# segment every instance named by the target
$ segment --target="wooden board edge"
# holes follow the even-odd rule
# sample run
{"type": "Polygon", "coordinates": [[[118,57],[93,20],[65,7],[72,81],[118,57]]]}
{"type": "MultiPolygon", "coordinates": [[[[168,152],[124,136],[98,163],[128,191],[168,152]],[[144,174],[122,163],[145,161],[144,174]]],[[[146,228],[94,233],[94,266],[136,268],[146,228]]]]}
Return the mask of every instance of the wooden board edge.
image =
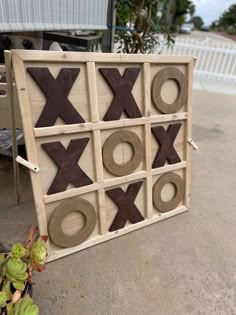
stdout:
{"type": "Polygon", "coordinates": [[[121,185],[126,183],[142,179],[144,179],[149,176],[153,176],[186,168],[186,161],[182,161],[182,162],[154,169],[147,171],[143,170],[139,172],[121,177],[109,179],[101,183],[94,183],[90,185],[79,188],[73,188],[69,190],[55,194],[49,195],[45,195],[43,198],[45,204],[46,204],[66,199],[74,197],[101,189],[105,189],[110,187],[115,186],[121,185]]]}
{"type": "Polygon", "coordinates": [[[125,119],[118,121],[112,121],[108,122],[100,121],[96,123],[89,122],[80,124],[68,125],[61,125],[49,127],[34,128],[34,134],[36,138],[43,137],[58,135],[70,134],[84,132],[88,131],[103,130],[128,127],[137,126],[143,125],[149,123],[162,123],[172,121],[185,120],[189,117],[186,111],[181,113],[171,114],[159,115],[150,117],[146,117],[130,119],[125,119]]]}
{"type": "Polygon", "coordinates": [[[31,62],[37,61],[38,62],[42,61],[43,62],[86,62],[103,62],[110,63],[108,62],[117,63],[139,63],[143,64],[144,62],[157,63],[161,63],[186,64],[193,60],[195,56],[164,55],[154,54],[133,54],[103,53],[81,52],[68,52],[60,51],[62,52],[49,51],[45,51],[35,50],[31,52],[30,50],[13,50],[11,51],[24,61],[31,62]]]}
{"type": "Polygon", "coordinates": [[[189,81],[188,82],[188,114],[187,125],[185,134],[186,152],[185,159],[187,163],[185,171],[185,180],[186,186],[184,199],[184,203],[189,209],[190,205],[190,201],[191,183],[191,169],[192,161],[191,163],[192,148],[190,144],[189,146],[188,140],[192,138],[192,97],[193,99],[192,93],[193,77],[194,59],[188,64],[187,68],[189,81]]]}
{"type": "MultiPolygon", "coordinates": [[[[27,152],[27,157],[30,162],[36,165],[39,165],[38,160],[36,143],[34,138],[33,129],[29,121],[25,118],[31,115],[29,102],[29,98],[28,91],[26,87],[26,79],[24,69],[24,64],[22,59],[15,54],[12,55],[12,60],[15,78],[15,82],[17,87],[17,93],[20,106],[20,110],[23,126],[24,133],[27,152]]],[[[40,177],[40,174],[30,171],[31,180],[34,199],[35,208],[36,212],[40,235],[48,235],[47,224],[46,212],[45,205],[43,201],[42,188],[40,177]]],[[[47,243],[48,249],[50,252],[50,247],[49,242],[47,243]]]]}
{"type": "Polygon", "coordinates": [[[182,206],[167,213],[164,213],[156,216],[150,219],[147,219],[138,223],[131,225],[128,226],[120,230],[108,233],[107,235],[101,236],[99,235],[97,238],[89,240],[78,246],[72,248],[62,249],[61,249],[57,251],[52,251],[50,256],[48,258],[47,263],[51,262],[57,259],[71,254],[82,250],[101,243],[115,238],[126,234],[130,232],[135,231],[139,229],[161,221],[177,215],[188,211],[189,210],[186,206],[182,206]]]}

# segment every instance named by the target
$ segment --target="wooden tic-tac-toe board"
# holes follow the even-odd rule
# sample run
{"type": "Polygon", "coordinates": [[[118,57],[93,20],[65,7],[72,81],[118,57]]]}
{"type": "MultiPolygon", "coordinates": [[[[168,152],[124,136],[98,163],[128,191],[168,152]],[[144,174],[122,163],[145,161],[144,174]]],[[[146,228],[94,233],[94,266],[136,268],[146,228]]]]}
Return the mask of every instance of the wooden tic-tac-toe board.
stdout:
{"type": "Polygon", "coordinates": [[[40,167],[39,173],[31,172],[31,177],[40,233],[49,235],[50,261],[129,232],[188,210],[189,205],[191,156],[188,141],[191,137],[192,79],[194,58],[186,56],[133,55],[24,51],[13,51],[12,55],[13,65],[24,130],[28,161],[40,167]]]}

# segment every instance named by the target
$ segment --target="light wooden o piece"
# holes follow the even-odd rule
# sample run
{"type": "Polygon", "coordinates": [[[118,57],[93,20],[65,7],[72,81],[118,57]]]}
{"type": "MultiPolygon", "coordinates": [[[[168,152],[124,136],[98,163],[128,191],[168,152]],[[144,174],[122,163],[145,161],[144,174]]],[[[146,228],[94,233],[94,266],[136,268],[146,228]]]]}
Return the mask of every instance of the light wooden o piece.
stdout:
{"type": "Polygon", "coordinates": [[[161,112],[167,114],[175,113],[179,111],[185,104],[187,99],[187,81],[185,77],[182,72],[178,69],[173,67],[168,67],[159,71],[155,76],[152,83],[151,94],[152,92],[152,100],[157,109],[161,112]],[[179,92],[177,99],[171,104],[166,103],[162,98],[161,95],[161,90],[162,86],[166,80],[171,79],[176,82],[178,86],[179,92]]]}
{"type": "Polygon", "coordinates": [[[103,162],[108,171],[112,174],[118,176],[124,176],[132,173],[138,167],[141,162],[143,158],[143,148],[142,143],[138,136],[135,133],[128,130],[120,130],[115,132],[110,136],[108,137],[103,146],[103,162]],[[113,154],[114,150],[117,145],[121,143],[121,142],[125,142],[129,143],[132,147],[133,151],[133,155],[130,161],[122,165],[117,164],[114,159],[113,154]]]}
{"type": "Polygon", "coordinates": [[[167,212],[172,210],[176,208],[179,204],[183,198],[184,194],[184,184],[182,179],[179,175],[172,173],[167,173],[159,178],[155,184],[153,188],[153,202],[158,211],[163,212],[167,212]],[[174,197],[170,200],[166,202],[162,200],[161,196],[161,192],[164,186],[169,183],[172,183],[175,187],[175,193],[174,197]]]}
{"type": "Polygon", "coordinates": [[[48,230],[50,238],[55,245],[65,248],[77,246],[85,241],[93,231],[96,224],[96,213],[94,208],[91,203],[86,200],[81,198],[77,198],[77,199],[65,202],[57,207],[54,211],[49,221],[48,230]],[[82,229],[75,234],[71,235],[72,236],[67,235],[63,232],[61,227],[63,219],[72,212],[78,212],[82,214],[85,219],[85,223],[82,229]]]}

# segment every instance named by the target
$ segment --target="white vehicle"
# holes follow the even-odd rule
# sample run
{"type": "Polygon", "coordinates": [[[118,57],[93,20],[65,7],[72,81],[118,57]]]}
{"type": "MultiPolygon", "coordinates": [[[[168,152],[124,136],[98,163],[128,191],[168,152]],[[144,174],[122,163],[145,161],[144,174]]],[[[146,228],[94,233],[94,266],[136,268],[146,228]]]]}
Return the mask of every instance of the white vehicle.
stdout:
{"type": "Polygon", "coordinates": [[[188,23],[184,23],[180,28],[180,33],[191,34],[191,32],[193,28],[192,24],[188,23]]]}

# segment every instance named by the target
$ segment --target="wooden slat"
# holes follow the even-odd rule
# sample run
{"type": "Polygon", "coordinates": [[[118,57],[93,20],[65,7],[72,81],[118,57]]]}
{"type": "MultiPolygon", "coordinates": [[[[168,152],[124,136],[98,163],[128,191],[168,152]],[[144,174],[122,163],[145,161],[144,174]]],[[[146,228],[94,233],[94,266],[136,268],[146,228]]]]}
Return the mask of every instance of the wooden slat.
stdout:
{"type": "Polygon", "coordinates": [[[191,151],[192,149],[190,144],[189,146],[188,140],[192,138],[192,91],[193,77],[193,73],[194,61],[191,61],[188,65],[187,71],[188,73],[188,101],[187,105],[188,109],[188,116],[186,132],[185,131],[186,150],[185,158],[187,162],[185,174],[186,182],[186,187],[184,201],[185,206],[188,208],[190,207],[190,201],[191,181],[191,151]]]}
{"type": "Polygon", "coordinates": [[[99,130],[112,129],[124,127],[130,127],[134,126],[143,125],[147,123],[160,123],[165,122],[182,120],[186,120],[188,116],[187,112],[183,112],[181,113],[161,115],[158,115],[150,117],[146,117],[131,119],[125,119],[114,121],[110,121],[106,122],[102,121],[95,123],[90,123],[92,122],[87,123],[68,125],[59,125],[50,127],[38,128],[34,128],[34,134],[36,138],[56,135],[60,135],[76,133],[90,131],[99,130]]]}
{"type": "Polygon", "coordinates": [[[55,202],[55,201],[73,197],[97,190],[119,185],[124,184],[128,182],[139,180],[147,177],[148,176],[152,176],[157,175],[168,172],[177,170],[182,169],[186,167],[186,163],[187,162],[183,161],[182,162],[150,170],[151,171],[143,171],[121,177],[109,179],[101,183],[94,183],[90,185],[81,187],[82,188],[73,188],[69,190],[55,194],[50,195],[46,195],[42,198],[46,204],[48,203],[55,202]]]}
{"type": "Polygon", "coordinates": [[[132,231],[134,231],[149,225],[163,220],[185,212],[189,210],[185,206],[181,206],[169,212],[156,215],[150,219],[149,220],[145,220],[132,225],[127,226],[122,229],[112,232],[110,232],[102,237],[102,238],[98,236],[98,237],[87,241],[78,246],[72,248],[62,249],[56,251],[52,251],[51,255],[48,260],[47,262],[50,262],[54,260],[87,248],[93,246],[102,242],[107,241],[126,234],[132,231]]]}
{"type": "Polygon", "coordinates": [[[149,171],[151,170],[151,161],[152,153],[151,136],[151,125],[152,124],[149,123],[145,124],[145,130],[144,128],[145,136],[145,160],[146,170],[149,171]]]}
{"type": "MultiPolygon", "coordinates": [[[[14,70],[16,84],[18,88],[18,94],[20,105],[21,115],[23,119],[24,134],[25,138],[27,153],[28,160],[35,165],[39,165],[36,143],[34,137],[33,129],[31,125],[31,114],[29,97],[27,88],[26,83],[24,63],[16,54],[13,54],[12,59],[14,70]]],[[[47,226],[47,221],[46,214],[45,205],[42,198],[42,188],[40,176],[40,173],[35,173],[30,171],[31,179],[36,210],[39,227],[40,235],[48,235],[47,226]]],[[[48,249],[50,253],[50,246],[48,242],[48,249]]]]}
{"type": "Polygon", "coordinates": [[[145,186],[146,204],[146,217],[147,219],[151,219],[153,215],[153,207],[152,188],[152,176],[147,176],[145,186]]]}
{"type": "Polygon", "coordinates": [[[105,53],[107,54],[99,53],[89,53],[85,52],[81,53],[75,52],[65,52],[45,51],[41,51],[33,50],[35,51],[25,50],[12,50],[13,54],[17,54],[23,61],[34,62],[64,62],[62,63],[71,62],[95,62],[118,63],[141,63],[145,62],[156,63],[171,63],[186,64],[192,60],[192,56],[164,56],[157,54],[148,54],[144,55],[134,54],[121,54],[105,53]]]}
{"type": "Polygon", "coordinates": [[[146,117],[150,117],[151,115],[151,84],[150,79],[151,81],[150,74],[150,64],[148,63],[144,63],[143,66],[143,82],[144,90],[143,88],[144,97],[145,115],[146,117]]]}
{"type": "Polygon", "coordinates": [[[100,189],[99,191],[98,189],[98,214],[100,230],[100,235],[104,235],[107,234],[108,231],[106,221],[106,210],[105,197],[105,193],[104,189],[100,189]]]}
{"type": "Polygon", "coordinates": [[[99,121],[98,105],[97,94],[96,74],[95,69],[95,63],[93,62],[87,62],[87,67],[88,85],[89,100],[90,112],[91,120],[93,123],[99,121]]]}
{"type": "Polygon", "coordinates": [[[94,151],[95,169],[96,175],[96,179],[97,183],[103,182],[104,178],[103,174],[103,170],[102,151],[100,130],[96,130],[94,131],[93,132],[93,137],[94,151]]]}

